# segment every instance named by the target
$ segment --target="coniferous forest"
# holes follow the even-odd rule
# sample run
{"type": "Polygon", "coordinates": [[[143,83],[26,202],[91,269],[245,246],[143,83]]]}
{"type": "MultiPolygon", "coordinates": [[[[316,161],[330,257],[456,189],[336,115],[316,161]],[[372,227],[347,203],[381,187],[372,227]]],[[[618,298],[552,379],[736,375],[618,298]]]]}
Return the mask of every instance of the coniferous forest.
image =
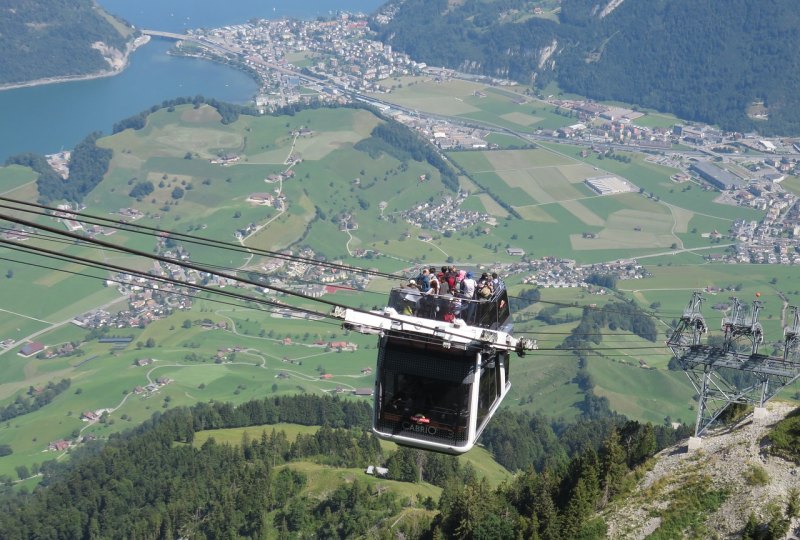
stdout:
{"type": "Polygon", "coordinates": [[[16,0],[12,2],[0,2],[2,13],[0,17],[0,49],[3,53],[0,57],[0,84],[23,82],[45,78],[81,75],[108,70],[110,66],[98,49],[92,47],[93,42],[101,42],[120,51],[125,51],[126,40],[99,11],[92,0],[16,0]]]}
{"type": "Polygon", "coordinates": [[[509,469],[520,473],[509,483],[493,488],[455,457],[402,448],[386,455],[368,429],[372,413],[368,403],[308,395],[254,400],[235,407],[225,403],[205,403],[155,414],[149,421],[125,433],[84,445],[67,461],[42,465],[43,481],[34,491],[13,492],[7,485],[0,499],[0,527],[4,538],[264,538],[396,538],[397,532],[408,538],[602,538],[606,525],[593,514],[631,486],[631,471],[658,450],[686,435],[686,431],[629,421],[606,410],[568,424],[539,416],[501,411],[480,440],[509,469]],[[413,501],[355,479],[318,499],[303,495],[309,479],[290,465],[300,459],[340,467],[365,467],[371,464],[385,464],[392,479],[408,482],[427,482],[444,488],[438,501],[428,499],[413,501]],[[266,427],[259,438],[243,437],[239,445],[219,444],[210,439],[198,447],[192,445],[195,433],[203,429],[271,424],[279,421],[322,426],[314,435],[301,435],[292,443],[283,432],[266,427]],[[390,529],[398,514],[411,505],[427,511],[420,520],[404,520],[390,529]]]}
{"type": "Polygon", "coordinates": [[[626,1],[604,16],[601,9],[608,3],[591,0],[563,0],[557,19],[518,15],[532,12],[534,3],[524,0],[467,0],[457,5],[446,0],[408,0],[399,5],[390,24],[371,23],[381,39],[427,64],[511,79],[541,87],[554,79],[563,90],[600,100],[618,100],[739,131],[755,129],[765,134],[800,134],[800,97],[795,90],[800,76],[800,35],[795,31],[800,21],[796,3],[786,0],[731,0],[722,10],[716,0],[626,1]],[[758,101],[770,111],[768,120],[753,120],[746,115],[748,106],[758,101]],[[549,47],[554,54],[542,55],[549,47]]]}
{"type": "Polygon", "coordinates": [[[38,174],[37,181],[37,187],[39,195],[39,202],[47,204],[53,201],[64,200],[75,202],[81,202],[86,195],[100,183],[108,170],[112,155],[112,150],[98,147],[96,143],[102,133],[96,132],[89,135],[77,145],[72,152],[70,160],[70,171],[67,179],[62,179],[48,163],[44,156],[33,153],[26,153],[12,156],[6,160],[6,165],[16,164],[29,167],[38,174]]]}

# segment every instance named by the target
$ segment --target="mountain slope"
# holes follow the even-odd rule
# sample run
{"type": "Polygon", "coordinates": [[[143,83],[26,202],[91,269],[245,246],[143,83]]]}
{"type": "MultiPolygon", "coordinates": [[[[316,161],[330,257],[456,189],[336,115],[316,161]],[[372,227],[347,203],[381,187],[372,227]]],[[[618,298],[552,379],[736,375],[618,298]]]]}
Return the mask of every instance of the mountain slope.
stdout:
{"type": "Polygon", "coordinates": [[[388,4],[373,18],[373,25],[382,40],[426,63],[541,85],[555,79],[562,89],[596,99],[619,100],[670,112],[687,119],[716,123],[728,129],[743,131],[754,129],[767,133],[800,133],[800,98],[794,90],[800,82],[800,36],[794,31],[800,20],[795,4],[788,0],[731,0],[722,11],[714,0],[627,1],[563,0],[559,15],[543,16],[540,6],[548,2],[516,0],[464,0],[460,5],[444,0],[399,0],[388,4]],[[758,119],[747,116],[748,108],[755,104],[767,109],[758,119]]]}
{"type": "Polygon", "coordinates": [[[81,76],[106,71],[118,64],[126,49],[127,35],[123,35],[124,26],[118,23],[112,24],[109,16],[91,0],[0,0],[0,85],[21,83],[48,78],[81,76]]]}
{"type": "MultiPolygon", "coordinates": [[[[740,538],[751,513],[762,530],[778,515],[783,520],[791,490],[797,489],[800,471],[796,464],[770,454],[770,445],[765,438],[773,425],[788,414],[793,408],[784,403],[769,404],[767,418],[755,421],[750,417],[732,430],[703,438],[703,448],[698,451],[686,452],[685,443],[666,449],[656,456],[656,464],[644,476],[631,494],[614,504],[604,512],[610,538],[638,539],[653,534],[653,538],[673,538],[677,536],[710,537],[716,532],[720,538],[740,538]]],[[[796,531],[800,526],[800,519],[794,517],[789,530],[796,531]]]]}

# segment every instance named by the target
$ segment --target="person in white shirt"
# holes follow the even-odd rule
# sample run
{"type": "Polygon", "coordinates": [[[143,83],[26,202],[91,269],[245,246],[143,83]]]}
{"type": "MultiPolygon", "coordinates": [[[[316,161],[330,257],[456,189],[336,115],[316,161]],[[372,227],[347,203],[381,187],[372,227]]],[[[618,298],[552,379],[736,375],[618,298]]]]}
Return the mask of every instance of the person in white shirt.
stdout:
{"type": "Polygon", "coordinates": [[[470,300],[474,298],[475,290],[477,284],[473,277],[472,272],[467,272],[464,278],[461,283],[461,294],[462,298],[470,299],[470,300]]]}
{"type": "Polygon", "coordinates": [[[463,318],[467,324],[471,324],[471,320],[473,316],[475,308],[475,301],[474,303],[475,292],[477,284],[471,272],[467,272],[460,286],[460,295],[463,299],[467,300],[464,312],[465,312],[465,316],[463,318]]]}

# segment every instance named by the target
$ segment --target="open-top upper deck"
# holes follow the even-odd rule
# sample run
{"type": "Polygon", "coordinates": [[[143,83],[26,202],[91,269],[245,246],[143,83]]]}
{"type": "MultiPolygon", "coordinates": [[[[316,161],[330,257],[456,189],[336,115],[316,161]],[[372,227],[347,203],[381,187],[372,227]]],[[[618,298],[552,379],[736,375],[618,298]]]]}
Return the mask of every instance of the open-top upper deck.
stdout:
{"type": "Polygon", "coordinates": [[[393,288],[390,292],[388,307],[392,308],[399,314],[437,321],[452,322],[458,319],[462,320],[466,325],[496,330],[510,331],[510,312],[508,304],[507,292],[504,285],[501,281],[488,299],[469,299],[456,295],[447,294],[439,295],[423,293],[416,288],[408,287],[393,288]]]}

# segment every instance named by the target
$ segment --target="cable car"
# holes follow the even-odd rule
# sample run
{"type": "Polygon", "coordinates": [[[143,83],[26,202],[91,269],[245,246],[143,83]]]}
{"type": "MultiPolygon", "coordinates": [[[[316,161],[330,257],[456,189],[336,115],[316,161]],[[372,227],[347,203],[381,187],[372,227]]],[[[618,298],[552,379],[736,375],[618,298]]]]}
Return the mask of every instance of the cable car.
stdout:
{"type": "Polygon", "coordinates": [[[525,338],[515,338],[511,335],[510,314],[506,287],[502,283],[489,299],[471,300],[448,295],[426,295],[415,289],[403,288],[392,289],[387,307],[378,312],[365,313],[346,309],[338,309],[338,316],[345,320],[344,327],[364,333],[380,334],[374,395],[373,432],[379,437],[406,446],[450,454],[461,454],[471,449],[510,389],[510,352],[514,351],[521,356],[528,350],[536,348],[535,341],[525,338]]]}

